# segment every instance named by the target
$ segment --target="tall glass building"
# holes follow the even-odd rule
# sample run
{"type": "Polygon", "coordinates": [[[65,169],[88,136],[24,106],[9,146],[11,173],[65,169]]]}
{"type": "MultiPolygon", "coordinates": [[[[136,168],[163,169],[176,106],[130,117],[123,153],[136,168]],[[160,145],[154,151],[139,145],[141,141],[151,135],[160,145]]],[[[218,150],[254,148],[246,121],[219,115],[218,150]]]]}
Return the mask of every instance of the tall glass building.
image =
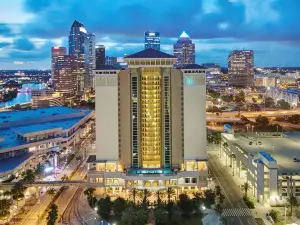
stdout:
{"type": "Polygon", "coordinates": [[[77,94],[82,94],[84,90],[84,85],[85,65],[84,52],[85,54],[84,47],[85,47],[84,43],[87,36],[87,31],[82,23],[81,23],[76,20],[72,24],[69,36],[69,55],[75,56],[77,57],[78,65],[78,74],[76,83],[77,89],[77,94]]]}
{"type": "Polygon", "coordinates": [[[54,80],[54,76],[55,64],[57,60],[57,57],[60,56],[66,55],[66,48],[64,47],[52,47],[51,50],[51,77],[52,81],[54,80]]]}
{"type": "Polygon", "coordinates": [[[228,59],[228,84],[234,86],[239,86],[243,87],[248,86],[252,86],[254,81],[254,54],[252,50],[234,50],[229,54],[228,59]]]}
{"type": "Polygon", "coordinates": [[[105,46],[103,45],[97,45],[96,48],[96,68],[103,67],[101,66],[105,65],[105,46]]]}
{"type": "Polygon", "coordinates": [[[88,161],[89,169],[87,181],[89,185],[107,193],[124,193],[133,188],[154,190],[165,189],[172,186],[180,193],[186,190],[197,190],[207,187],[207,159],[206,126],[206,67],[194,64],[186,65],[179,68],[172,68],[177,59],[172,55],[149,48],[140,52],[126,56],[123,60],[129,65],[127,70],[112,66],[104,66],[95,70],[96,114],[97,119],[96,130],[96,156],[90,156],[88,161]]]}
{"type": "Polygon", "coordinates": [[[158,32],[154,32],[149,31],[145,32],[145,49],[147,49],[151,48],[156,50],[160,50],[160,33],[158,32]]]}
{"type": "Polygon", "coordinates": [[[87,89],[94,87],[94,81],[93,70],[95,69],[96,65],[96,52],[95,47],[96,39],[95,34],[91,33],[92,34],[87,34],[86,38],[84,42],[84,61],[85,69],[84,84],[84,88],[87,89]]]}
{"type": "Polygon", "coordinates": [[[56,61],[54,67],[54,87],[55,91],[59,93],[64,97],[74,97],[77,89],[76,82],[78,74],[78,67],[77,56],[67,55],[61,55],[57,56],[56,61]]]}
{"type": "Polygon", "coordinates": [[[174,44],[173,49],[174,56],[177,58],[176,64],[174,65],[179,66],[190,64],[194,64],[195,62],[195,45],[187,34],[187,33],[183,31],[178,40],[177,43],[174,44]]]}

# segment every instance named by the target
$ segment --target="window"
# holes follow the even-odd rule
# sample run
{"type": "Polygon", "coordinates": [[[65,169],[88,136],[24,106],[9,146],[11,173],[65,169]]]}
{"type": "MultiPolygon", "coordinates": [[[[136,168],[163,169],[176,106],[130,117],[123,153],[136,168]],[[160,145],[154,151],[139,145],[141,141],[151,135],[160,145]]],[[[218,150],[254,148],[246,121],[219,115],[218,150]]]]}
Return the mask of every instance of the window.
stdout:
{"type": "Polygon", "coordinates": [[[196,183],[197,181],[197,179],[196,178],[192,178],[192,183],[196,183]]]}
{"type": "Polygon", "coordinates": [[[190,178],[185,178],[185,183],[190,183],[190,178]]]}

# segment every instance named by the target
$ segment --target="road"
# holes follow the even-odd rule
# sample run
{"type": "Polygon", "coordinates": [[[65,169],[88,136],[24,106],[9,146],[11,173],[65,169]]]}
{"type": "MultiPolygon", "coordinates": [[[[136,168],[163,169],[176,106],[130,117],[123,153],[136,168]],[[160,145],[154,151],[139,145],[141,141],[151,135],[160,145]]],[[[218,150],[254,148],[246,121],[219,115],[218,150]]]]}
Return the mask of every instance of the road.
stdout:
{"type": "MultiPolygon", "coordinates": [[[[40,196],[37,203],[24,215],[23,216],[18,224],[23,225],[33,225],[38,224],[38,225],[42,224],[39,218],[42,214],[47,208],[51,201],[51,199],[44,191],[44,194],[40,196]]],[[[78,164],[77,159],[76,161],[77,156],[82,156],[83,152],[81,148],[76,154],[75,156],[68,166],[62,171],[57,175],[56,180],[61,180],[61,177],[65,174],[70,174],[77,168],[78,164]]],[[[82,144],[83,144],[90,138],[90,134],[88,137],[83,140],[82,144]]],[[[56,187],[53,189],[57,190],[60,189],[56,187]]],[[[75,187],[70,186],[73,188],[75,187]]]]}
{"type": "Polygon", "coordinates": [[[212,153],[208,153],[209,164],[209,170],[214,182],[221,187],[225,196],[225,206],[223,210],[222,216],[228,219],[227,220],[228,224],[233,225],[256,225],[255,219],[254,219],[250,211],[244,203],[242,199],[242,194],[239,188],[232,179],[232,175],[228,173],[224,166],[220,162],[218,156],[216,152],[212,153]]]}
{"type": "MultiPolygon", "coordinates": [[[[285,116],[289,115],[300,114],[300,109],[293,109],[291,110],[283,110],[269,111],[251,112],[240,112],[240,115],[242,115],[248,118],[251,118],[256,117],[259,115],[266,116],[266,117],[285,116]]],[[[218,116],[215,114],[207,112],[206,114],[207,120],[208,121],[226,120],[226,121],[230,120],[231,121],[239,120],[240,119],[235,116],[239,113],[236,111],[232,112],[224,112],[218,116]]]]}

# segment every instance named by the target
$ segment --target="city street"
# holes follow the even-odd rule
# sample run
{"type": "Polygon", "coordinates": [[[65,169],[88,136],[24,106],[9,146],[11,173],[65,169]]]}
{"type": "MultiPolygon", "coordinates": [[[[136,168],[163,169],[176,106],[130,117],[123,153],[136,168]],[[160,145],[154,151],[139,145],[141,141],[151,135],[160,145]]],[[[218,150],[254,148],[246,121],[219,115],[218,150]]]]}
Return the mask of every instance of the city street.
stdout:
{"type": "Polygon", "coordinates": [[[232,180],[232,175],[228,173],[226,169],[224,169],[220,162],[218,157],[217,152],[208,152],[209,166],[209,170],[211,174],[213,181],[216,185],[220,185],[223,190],[225,197],[225,206],[223,210],[222,216],[228,219],[227,220],[228,224],[233,225],[256,225],[255,220],[251,214],[251,212],[244,203],[242,199],[242,194],[240,189],[236,183],[232,180]]]}

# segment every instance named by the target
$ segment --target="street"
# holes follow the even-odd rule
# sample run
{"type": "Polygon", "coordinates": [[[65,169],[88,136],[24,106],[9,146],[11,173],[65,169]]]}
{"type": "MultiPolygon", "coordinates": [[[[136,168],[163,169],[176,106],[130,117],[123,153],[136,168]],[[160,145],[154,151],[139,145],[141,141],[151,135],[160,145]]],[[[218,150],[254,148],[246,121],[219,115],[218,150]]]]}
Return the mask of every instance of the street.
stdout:
{"type": "Polygon", "coordinates": [[[251,214],[251,212],[244,203],[242,199],[242,195],[241,191],[237,185],[232,179],[232,175],[227,172],[223,165],[221,165],[220,160],[216,152],[208,152],[209,166],[209,170],[211,174],[213,181],[217,185],[221,187],[225,196],[225,206],[223,210],[222,216],[228,219],[227,220],[228,224],[233,225],[256,225],[255,220],[251,214]]]}

